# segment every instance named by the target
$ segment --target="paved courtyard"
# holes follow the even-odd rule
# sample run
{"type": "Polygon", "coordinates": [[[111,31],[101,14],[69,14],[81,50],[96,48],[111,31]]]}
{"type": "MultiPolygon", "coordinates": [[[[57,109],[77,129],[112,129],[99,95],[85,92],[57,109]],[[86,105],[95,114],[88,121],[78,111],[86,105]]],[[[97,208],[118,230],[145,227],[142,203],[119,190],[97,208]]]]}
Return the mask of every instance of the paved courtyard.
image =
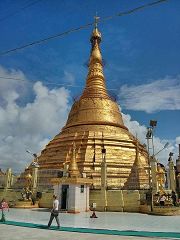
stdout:
{"type": "MultiPolygon", "coordinates": [[[[176,237],[180,238],[180,216],[156,216],[143,214],[133,213],[124,213],[112,212],[114,213],[106,212],[108,213],[97,212],[98,219],[90,219],[91,212],[86,213],[74,214],[62,213],[59,215],[61,224],[63,231],[47,230],[45,227],[44,229],[24,227],[8,225],[4,225],[0,224],[0,239],[13,240],[19,240],[23,239],[28,240],[65,239],[89,239],[87,240],[96,239],[102,239],[107,240],[112,239],[142,239],[150,239],[150,238],[135,236],[121,236],[102,234],[73,232],[66,230],[72,228],[101,229],[107,230],[130,231],[164,232],[167,234],[170,233],[177,232],[176,237]]],[[[6,217],[8,221],[17,222],[36,224],[42,224],[42,226],[46,226],[48,222],[50,214],[48,210],[44,209],[35,209],[31,210],[27,209],[10,209],[10,211],[6,217]]],[[[53,222],[52,226],[56,226],[56,222],[53,222]]],[[[154,237],[151,239],[159,239],[155,237],[154,237]]],[[[168,238],[171,239],[176,239],[174,238],[168,238]]],[[[164,239],[166,238],[159,238],[164,239]]]]}

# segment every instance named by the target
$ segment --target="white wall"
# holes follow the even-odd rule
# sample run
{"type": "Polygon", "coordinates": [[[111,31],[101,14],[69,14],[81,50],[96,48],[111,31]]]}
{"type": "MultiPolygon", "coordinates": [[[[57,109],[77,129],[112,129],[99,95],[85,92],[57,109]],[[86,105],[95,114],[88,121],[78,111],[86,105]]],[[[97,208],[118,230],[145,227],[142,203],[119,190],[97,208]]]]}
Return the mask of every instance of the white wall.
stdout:
{"type": "MultiPolygon", "coordinates": [[[[69,184],[69,187],[67,197],[68,210],[71,211],[80,211],[80,212],[89,210],[89,185],[88,187],[85,183],[84,186],[84,191],[85,192],[81,193],[81,185],[69,184]]],[[[55,193],[58,197],[59,202],[59,206],[61,206],[61,201],[62,185],[54,185],[54,195],[55,193]]]]}
{"type": "Polygon", "coordinates": [[[81,211],[79,212],[89,210],[89,186],[88,188],[85,184],[84,187],[84,191],[85,192],[81,193],[81,185],[70,185],[69,188],[69,193],[68,206],[68,210],[81,211]]]}

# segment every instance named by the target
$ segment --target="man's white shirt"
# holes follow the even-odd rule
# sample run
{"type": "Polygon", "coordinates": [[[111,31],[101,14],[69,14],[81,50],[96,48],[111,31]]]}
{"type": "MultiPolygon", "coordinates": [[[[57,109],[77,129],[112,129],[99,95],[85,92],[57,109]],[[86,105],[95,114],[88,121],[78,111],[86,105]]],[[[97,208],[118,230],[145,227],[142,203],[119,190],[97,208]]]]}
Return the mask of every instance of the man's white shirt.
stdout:
{"type": "Polygon", "coordinates": [[[53,202],[53,210],[58,210],[59,206],[59,202],[56,198],[53,202]]]}

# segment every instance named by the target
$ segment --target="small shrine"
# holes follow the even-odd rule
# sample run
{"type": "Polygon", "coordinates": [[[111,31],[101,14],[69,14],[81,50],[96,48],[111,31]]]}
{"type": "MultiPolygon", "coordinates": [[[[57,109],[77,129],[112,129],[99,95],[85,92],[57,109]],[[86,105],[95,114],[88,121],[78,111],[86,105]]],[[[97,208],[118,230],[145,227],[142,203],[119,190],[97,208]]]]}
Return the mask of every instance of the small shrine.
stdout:
{"type": "Polygon", "coordinates": [[[30,166],[27,169],[26,167],[25,174],[24,172],[21,176],[21,179],[23,179],[23,188],[21,194],[21,198],[19,198],[16,202],[14,207],[17,208],[35,208],[39,207],[38,202],[36,197],[37,191],[37,175],[38,165],[35,163],[37,162],[32,162],[30,166]],[[32,171],[32,175],[31,173],[32,171]]]}
{"type": "Polygon", "coordinates": [[[86,178],[86,176],[82,177],[79,171],[78,166],[76,160],[76,150],[75,143],[73,143],[72,150],[72,157],[68,168],[66,163],[64,169],[63,177],[59,178],[53,178],[51,181],[53,185],[54,191],[54,193],[58,196],[60,207],[61,210],[65,210],[70,213],[78,213],[86,211],[89,211],[89,186],[93,183],[91,179],[86,178]]]}

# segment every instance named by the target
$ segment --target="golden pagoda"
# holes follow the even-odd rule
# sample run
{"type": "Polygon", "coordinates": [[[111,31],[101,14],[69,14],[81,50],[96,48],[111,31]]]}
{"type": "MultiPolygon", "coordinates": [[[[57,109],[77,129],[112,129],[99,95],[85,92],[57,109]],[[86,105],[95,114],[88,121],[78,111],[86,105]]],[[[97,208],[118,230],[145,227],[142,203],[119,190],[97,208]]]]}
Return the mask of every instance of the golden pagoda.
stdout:
{"type": "Polygon", "coordinates": [[[102,149],[106,149],[107,179],[107,189],[149,189],[149,174],[148,155],[146,150],[130,132],[123,122],[121,113],[117,104],[109,95],[106,88],[101,51],[100,49],[101,35],[97,27],[97,16],[95,24],[90,40],[92,45],[88,66],[89,68],[86,81],[86,85],[80,99],[74,102],[68,117],[66,124],[62,129],[60,133],[55,136],[47,145],[38,158],[39,170],[39,185],[43,184],[46,178],[48,185],[51,178],[64,168],[64,165],[69,165],[72,158],[72,154],[76,154],[76,159],[80,173],[93,180],[93,189],[101,189],[101,175],[102,149]],[[72,148],[74,142],[76,146],[76,153],[73,153],[72,148]]]}

